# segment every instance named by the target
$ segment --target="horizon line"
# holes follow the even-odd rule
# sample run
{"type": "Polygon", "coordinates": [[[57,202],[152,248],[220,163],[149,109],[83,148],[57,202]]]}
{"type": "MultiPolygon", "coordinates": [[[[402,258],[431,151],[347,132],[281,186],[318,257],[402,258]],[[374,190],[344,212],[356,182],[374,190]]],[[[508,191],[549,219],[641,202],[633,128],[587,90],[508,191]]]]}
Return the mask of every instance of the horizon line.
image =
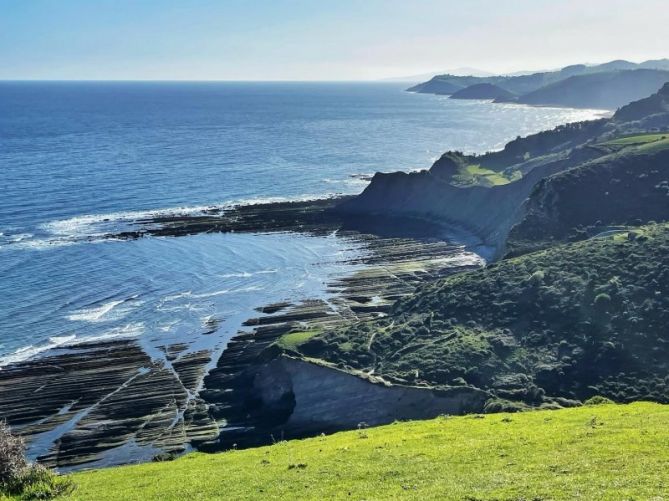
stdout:
{"type": "MultiPolygon", "coordinates": [[[[362,83],[366,82],[371,83],[402,83],[398,80],[389,82],[387,78],[371,79],[334,79],[326,80],[306,79],[302,80],[296,79],[274,79],[270,80],[238,79],[132,79],[119,78],[99,79],[93,79],[79,78],[65,79],[48,78],[43,79],[35,78],[0,78],[0,83],[11,82],[51,82],[55,83],[86,82],[124,82],[128,83],[139,82],[157,83],[161,82],[166,83],[362,83]]],[[[413,80],[406,80],[408,82],[413,80]]]]}

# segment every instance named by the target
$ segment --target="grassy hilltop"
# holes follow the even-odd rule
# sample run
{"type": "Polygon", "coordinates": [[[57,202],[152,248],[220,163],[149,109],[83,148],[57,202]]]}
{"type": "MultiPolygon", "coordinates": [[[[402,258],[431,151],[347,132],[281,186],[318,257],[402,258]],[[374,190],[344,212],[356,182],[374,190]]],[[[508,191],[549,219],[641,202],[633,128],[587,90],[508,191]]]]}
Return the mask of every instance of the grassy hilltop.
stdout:
{"type": "Polygon", "coordinates": [[[298,441],[283,442],[267,447],[209,455],[196,453],[174,461],[100,470],[72,475],[77,487],[68,499],[89,500],[278,499],[432,499],[479,500],[663,499],[669,489],[669,407],[650,403],[637,403],[628,405],[604,405],[552,411],[442,418],[427,421],[402,423],[298,441]]]}

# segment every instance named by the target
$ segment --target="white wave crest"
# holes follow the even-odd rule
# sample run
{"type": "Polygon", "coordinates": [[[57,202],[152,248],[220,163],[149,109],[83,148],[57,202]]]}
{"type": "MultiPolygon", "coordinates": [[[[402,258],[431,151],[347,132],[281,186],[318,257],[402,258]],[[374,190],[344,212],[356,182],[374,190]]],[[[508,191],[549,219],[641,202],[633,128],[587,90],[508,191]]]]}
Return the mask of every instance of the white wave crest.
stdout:
{"type": "Polygon", "coordinates": [[[274,274],[279,271],[276,269],[268,269],[266,270],[262,270],[254,272],[245,272],[233,273],[223,274],[217,275],[221,278],[249,278],[256,275],[270,274],[274,274]]]}
{"type": "Polygon", "coordinates": [[[110,235],[125,231],[131,231],[139,225],[144,224],[155,218],[181,216],[190,216],[208,214],[231,209],[238,206],[242,206],[286,202],[297,202],[337,197],[337,193],[308,194],[292,197],[260,197],[226,201],[206,205],[169,207],[134,211],[122,211],[103,214],[84,214],[65,219],[50,221],[40,225],[39,229],[48,235],[44,237],[35,238],[30,234],[25,234],[25,238],[20,241],[31,242],[26,247],[41,249],[56,246],[68,245],[74,243],[103,241],[113,239],[110,235]]]}
{"type": "Polygon", "coordinates": [[[18,349],[13,353],[0,358],[0,368],[4,367],[11,364],[32,359],[38,355],[58,347],[74,346],[85,343],[103,341],[111,339],[124,338],[131,338],[140,336],[145,331],[143,322],[131,323],[122,326],[113,328],[99,335],[92,335],[79,337],[75,334],[63,336],[56,336],[50,337],[46,343],[39,345],[29,345],[18,349]]]}
{"type": "Polygon", "coordinates": [[[130,298],[110,301],[95,307],[89,308],[85,308],[71,312],[65,318],[71,321],[89,322],[94,323],[113,320],[118,320],[125,317],[130,311],[144,303],[136,300],[137,296],[133,296],[130,298]]]}

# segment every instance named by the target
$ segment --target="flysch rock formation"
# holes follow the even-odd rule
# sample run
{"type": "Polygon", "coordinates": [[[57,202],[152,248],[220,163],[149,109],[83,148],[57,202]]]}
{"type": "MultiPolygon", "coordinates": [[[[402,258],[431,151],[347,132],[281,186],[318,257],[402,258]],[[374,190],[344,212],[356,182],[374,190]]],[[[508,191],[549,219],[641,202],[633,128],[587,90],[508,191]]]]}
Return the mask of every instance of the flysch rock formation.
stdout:
{"type": "MultiPolygon", "coordinates": [[[[259,433],[258,421],[248,407],[259,387],[254,381],[256,369],[267,362],[273,343],[284,334],[297,329],[325,328],[384,314],[395,299],[411,293],[419,282],[480,265],[482,261],[473,253],[463,253],[463,247],[429,235],[444,233],[432,223],[408,225],[400,219],[383,222],[376,219],[355,218],[354,224],[337,214],[322,214],[335,203],[331,200],[301,204],[270,204],[200,216],[138,222],[145,233],[124,236],[131,239],[153,234],[180,236],[205,231],[258,231],[257,224],[263,223],[259,231],[297,231],[312,234],[330,234],[335,231],[342,238],[356,239],[366,250],[356,262],[361,270],[331,282],[325,299],[267,305],[259,311],[259,317],[246,321],[246,328],[230,340],[221,356],[207,351],[193,351],[187,342],[166,346],[143,347],[141,339],[121,339],[58,347],[37,358],[17,363],[0,369],[0,416],[27,439],[29,456],[64,470],[150,460],[155,457],[189,450],[193,446],[212,449],[269,440],[269,434],[259,433]],[[381,229],[382,236],[365,233],[367,228],[381,229]],[[400,237],[409,225],[414,235],[400,237]]],[[[344,424],[335,420],[321,430],[341,428],[344,424]]],[[[298,427],[291,422],[291,433],[299,435],[298,427]]]]}

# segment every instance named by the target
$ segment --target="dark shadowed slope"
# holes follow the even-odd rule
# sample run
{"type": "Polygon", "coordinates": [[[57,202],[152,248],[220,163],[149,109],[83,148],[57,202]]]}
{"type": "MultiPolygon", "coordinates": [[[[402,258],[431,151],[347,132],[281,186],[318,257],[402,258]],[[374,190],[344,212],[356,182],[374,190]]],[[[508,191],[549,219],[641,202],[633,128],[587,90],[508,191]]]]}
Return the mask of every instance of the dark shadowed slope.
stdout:
{"type": "Polygon", "coordinates": [[[514,98],[514,94],[496,85],[488,83],[481,83],[479,84],[472,85],[456,92],[451,95],[451,99],[502,99],[506,100],[514,98]]]}
{"type": "Polygon", "coordinates": [[[669,71],[638,69],[640,70],[608,72],[574,76],[552,84],[520,97],[517,102],[524,104],[614,109],[655,92],[669,80],[669,71]]]}

